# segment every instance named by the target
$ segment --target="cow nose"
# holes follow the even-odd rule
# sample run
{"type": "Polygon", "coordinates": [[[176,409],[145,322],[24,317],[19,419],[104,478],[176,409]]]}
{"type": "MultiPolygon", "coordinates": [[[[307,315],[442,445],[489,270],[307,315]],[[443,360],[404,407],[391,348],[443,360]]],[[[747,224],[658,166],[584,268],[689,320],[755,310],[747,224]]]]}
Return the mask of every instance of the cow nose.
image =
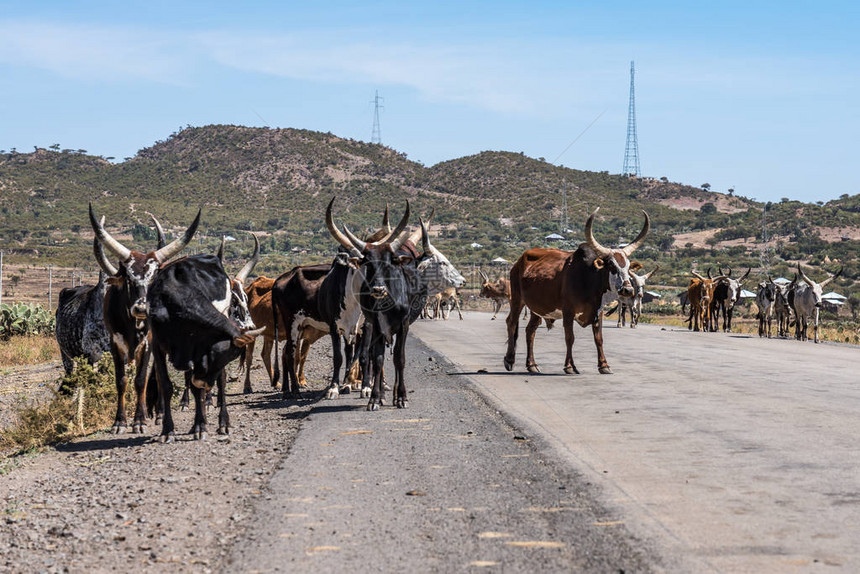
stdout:
{"type": "Polygon", "coordinates": [[[373,286],[371,294],[374,298],[384,298],[387,294],[387,289],[383,286],[373,286]]]}
{"type": "Polygon", "coordinates": [[[621,295],[627,297],[631,297],[634,293],[633,287],[628,284],[626,284],[621,288],[620,293],[621,295]]]}
{"type": "Polygon", "coordinates": [[[131,313],[134,318],[139,319],[145,319],[147,315],[148,309],[148,303],[144,300],[139,300],[134,303],[131,309],[131,313]]]}

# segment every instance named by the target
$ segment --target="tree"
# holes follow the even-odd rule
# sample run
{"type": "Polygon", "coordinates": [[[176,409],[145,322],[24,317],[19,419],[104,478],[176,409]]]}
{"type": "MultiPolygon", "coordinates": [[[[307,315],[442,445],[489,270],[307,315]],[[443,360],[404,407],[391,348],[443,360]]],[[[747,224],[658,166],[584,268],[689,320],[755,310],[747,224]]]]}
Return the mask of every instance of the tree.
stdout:
{"type": "Polygon", "coordinates": [[[727,193],[728,191],[729,196],[733,196],[735,191],[736,190],[732,187],[733,188],[728,188],[727,193]]]}
{"type": "Polygon", "coordinates": [[[703,183],[702,185],[701,183],[701,188],[706,191],[709,191],[711,187],[711,184],[707,183],[703,183]]]}

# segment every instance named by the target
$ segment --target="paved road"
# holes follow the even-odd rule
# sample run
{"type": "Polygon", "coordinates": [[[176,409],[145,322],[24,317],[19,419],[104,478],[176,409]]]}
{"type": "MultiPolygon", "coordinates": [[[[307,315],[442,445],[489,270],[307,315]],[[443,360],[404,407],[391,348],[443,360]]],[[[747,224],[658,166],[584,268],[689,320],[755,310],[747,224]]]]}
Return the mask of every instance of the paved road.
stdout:
{"type": "Polygon", "coordinates": [[[860,352],[856,347],[809,343],[641,325],[637,330],[604,327],[605,351],[614,375],[598,375],[591,331],[577,327],[573,358],[582,375],[563,376],[563,331],[560,324],[552,331],[538,331],[535,356],[545,375],[524,373],[525,341],[521,334],[514,374],[504,372],[505,322],[480,313],[467,313],[464,322],[419,322],[412,331],[426,344],[449,358],[502,410],[510,413],[529,432],[539,434],[576,468],[597,481],[632,531],[656,541],[662,554],[685,565],[684,571],[743,572],[860,572],[860,352]]]}

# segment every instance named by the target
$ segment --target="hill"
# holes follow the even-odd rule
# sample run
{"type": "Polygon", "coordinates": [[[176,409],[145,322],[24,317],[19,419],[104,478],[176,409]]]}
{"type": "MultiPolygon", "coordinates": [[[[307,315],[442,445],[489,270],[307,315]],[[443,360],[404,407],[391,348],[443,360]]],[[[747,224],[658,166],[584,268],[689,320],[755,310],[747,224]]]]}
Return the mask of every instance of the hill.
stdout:
{"type": "Polygon", "coordinates": [[[433,230],[437,243],[457,262],[487,262],[498,256],[513,260],[527,247],[545,244],[545,235],[559,231],[562,186],[567,189],[570,229],[560,246],[572,247],[580,241],[586,216],[596,207],[602,207],[595,229],[598,239],[608,244],[631,240],[641,227],[643,209],[652,217],[653,235],[637,255],[647,265],[658,262],[667,272],[661,283],[684,285],[682,274],[696,262],[699,268],[760,266],[762,245],[767,245],[773,275],[790,275],[789,265],[799,260],[815,265],[831,262],[845,263],[843,289],[852,289],[860,274],[856,255],[860,249],[860,196],[847,196],[821,205],[790,201],[767,204],[667,181],[569,169],[512,152],[488,151],[427,167],[390,148],[311,131],[217,125],[185,128],[119,164],[80,151],[38,148],[32,153],[0,153],[0,246],[10,263],[46,263],[92,268],[87,205],[92,200],[97,213],[106,215],[108,230],[138,246],[153,241],[148,212],[176,233],[191,221],[198,206],[204,207],[200,238],[192,249],[212,249],[223,233],[240,239],[229,246],[228,256],[242,258],[251,245],[237,230],[252,230],[261,234],[264,256],[261,272],[275,275],[294,263],[326,260],[335,246],[324,227],[324,208],[332,196],[337,196],[337,217],[358,229],[376,226],[386,203],[399,215],[407,198],[417,213],[425,215],[436,208],[433,230]],[[766,210],[768,242],[762,243],[762,210],[766,210]]]}

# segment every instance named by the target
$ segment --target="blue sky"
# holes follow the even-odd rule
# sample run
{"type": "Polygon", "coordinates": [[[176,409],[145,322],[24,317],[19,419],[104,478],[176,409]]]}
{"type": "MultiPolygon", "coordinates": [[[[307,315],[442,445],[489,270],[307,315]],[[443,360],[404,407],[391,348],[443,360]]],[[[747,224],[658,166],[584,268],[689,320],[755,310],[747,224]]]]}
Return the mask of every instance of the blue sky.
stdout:
{"type": "Polygon", "coordinates": [[[856,167],[860,114],[860,9],[857,2],[486,2],[247,2],[80,1],[0,2],[0,149],[25,151],[54,144],[121,159],[187,125],[226,124],[305,128],[370,141],[375,90],[385,99],[380,123],[383,143],[427,165],[491,149],[521,152],[573,168],[618,173],[622,170],[627,118],[630,60],[635,60],[639,152],[643,175],[724,190],[760,200],[827,200],[860,192],[860,171],[856,167]],[[599,118],[568,150],[564,151],[595,118],[599,118]]]}

